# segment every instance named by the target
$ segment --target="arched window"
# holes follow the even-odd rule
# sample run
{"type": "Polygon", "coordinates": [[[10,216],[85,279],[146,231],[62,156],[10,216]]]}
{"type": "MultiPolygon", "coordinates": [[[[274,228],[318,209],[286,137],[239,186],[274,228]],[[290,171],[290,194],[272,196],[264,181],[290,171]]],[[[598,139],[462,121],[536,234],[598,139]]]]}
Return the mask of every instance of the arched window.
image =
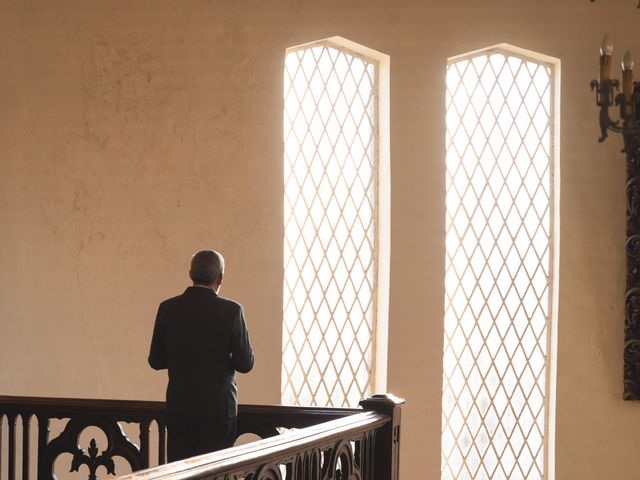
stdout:
{"type": "Polygon", "coordinates": [[[284,211],[285,228],[284,249],[282,404],[334,406],[357,406],[359,400],[371,393],[376,378],[386,374],[384,355],[375,354],[380,342],[386,343],[386,264],[382,254],[388,247],[388,222],[381,220],[389,176],[381,176],[381,160],[386,153],[385,132],[380,133],[387,114],[380,101],[379,90],[386,82],[386,70],[380,71],[387,57],[338,37],[289,49],[286,54],[284,77],[284,176],[285,188],[284,211]]]}
{"type": "Polygon", "coordinates": [[[548,428],[549,369],[554,253],[554,164],[556,61],[508,45],[450,59],[447,71],[446,156],[446,276],[442,438],[442,479],[545,479],[548,428]]]}

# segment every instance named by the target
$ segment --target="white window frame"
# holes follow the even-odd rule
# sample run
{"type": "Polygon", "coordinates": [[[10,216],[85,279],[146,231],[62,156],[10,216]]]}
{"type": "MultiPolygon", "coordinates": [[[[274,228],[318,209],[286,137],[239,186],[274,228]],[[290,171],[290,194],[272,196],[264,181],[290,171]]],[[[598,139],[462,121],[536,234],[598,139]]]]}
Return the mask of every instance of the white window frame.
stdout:
{"type": "MultiPolygon", "coordinates": [[[[375,278],[373,290],[374,316],[372,339],[372,364],[370,381],[372,392],[386,391],[387,383],[387,360],[390,258],[390,158],[389,133],[389,56],[341,37],[335,36],[288,48],[285,54],[322,45],[343,51],[350,55],[363,58],[368,62],[376,64],[377,72],[374,96],[377,104],[375,136],[375,151],[377,163],[377,172],[373,172],[376,191],[376,203],[374,207],[374,218],[376,233],[374,245],[375,278]]],[[[283,370],[281,382],[281,396],[284,397],[284,393],[286,378],[283,370]]],[[[283,322],[283,342],[285,341],[286,327],[283,322]]],[[[281,350],[284,356],[284,342],[281,350]]],[[[285,266],[288,259],[284,259],[285,266]]]]}
{"type": "Polygon", "coordinates": [[[480,55],[487,55],[498,53],[547,66],[550,70],[550,145],[549,164],[550,182],[549,188],[550,194],[549,206],[550,210],[549,277],[548,287],[549,291],[549,299],[547,325],[547,345],[545,393],[544,405],[545,411],[545,429],[543,437],[544,465],[542,474],[544,479],[551,480],[555,479],[555,418],[557,367],[557,338],[559,286],[560,244],[560,109],[560,60],[556,58],[518,47],[506,43],[502,43],[452,57],[447,60],[447,66],[463,60],[469,60],[480,55]]]}

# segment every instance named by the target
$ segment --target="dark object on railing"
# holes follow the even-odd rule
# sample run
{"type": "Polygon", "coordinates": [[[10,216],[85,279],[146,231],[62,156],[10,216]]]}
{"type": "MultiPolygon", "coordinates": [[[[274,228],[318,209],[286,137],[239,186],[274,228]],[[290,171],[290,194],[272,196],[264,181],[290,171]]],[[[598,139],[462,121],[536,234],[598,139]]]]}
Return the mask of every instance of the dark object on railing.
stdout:
{"type": "MultiPolygon", "coordinates": [[[[275,436],[286,429],[300,429],[282,436],[200,457],[207,478],[215,478],[219,472],[243,471],[246,478],[275,478],[324,479],[331,473],[342,475],[355,471],[359,479],[398,479],[400,412],[401,400],[382,395],[363,400],[362,409],[244,405],[239,405],[238,434],[252,433],[264,439],[275,436]],[[287,473],[284,477],[278,473],[282,469],[287,473]]],[[[119,456],[127,460],[133,472],[150,467],[149,431],[153,421],[158,425],[158,463],[164,463],[166,443],[164,415],[164,402],[65,399],[0,396],[0,449],[2,445],[2,423],[5,418],[8,424],[8,480],[15,480],[16,466],[16,426],[19,416],[22,424],[22,480],[29,480],[30,461],[37,461],[29,458],[29,429],[31,420],[35,415],[38,425],[37,480],[52,480],[55,460],[63,453],[72,454],[71,471],[76,471],[85,464],[89,472],[88,480],[96,480],[96,470],[102,465],[109,474],[122,474],[115,469],[113,457],[119,456]],[[100,453],[92,438],[86,453],[79,445],[79,435],[89,426],[96,426],[107,436],[107,448],[100,453]],[[136,423],[139,428],[139,446],[126,437],[120,422],[136,423]],[[49,441],[49,428],[51,419],[69,419],[61,434],[49,441]]],[[[189,459],[158,468],[179,471],[187,465],[191,473],[194,460],[189,459]]],[[[149,477],[157,468],[134,474],[149,477]]],[[[347,475],[331,478],[351,478],[347,475]]],[[[0,473],[4,471],[0,463],[0,473]]]]}

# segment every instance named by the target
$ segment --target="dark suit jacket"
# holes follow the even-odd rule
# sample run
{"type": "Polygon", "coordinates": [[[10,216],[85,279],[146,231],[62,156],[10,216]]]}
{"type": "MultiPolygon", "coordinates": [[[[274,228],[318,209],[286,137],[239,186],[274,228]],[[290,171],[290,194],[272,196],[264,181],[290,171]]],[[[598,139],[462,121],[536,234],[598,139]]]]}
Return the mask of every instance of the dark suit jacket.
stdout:
{"type": "Polygon", "coordinates": [[[234,301],[219,297],[211,288],[189,287],[182,295],[163,301],[158,309],[148,361],[153,369],[168,369],[169,380],[166,393],[167,413],[231,417],[237,414],[237,390],[234,371],[245,373],[252,370],[254,359],[244,318],[242,306],[234,301]]]}

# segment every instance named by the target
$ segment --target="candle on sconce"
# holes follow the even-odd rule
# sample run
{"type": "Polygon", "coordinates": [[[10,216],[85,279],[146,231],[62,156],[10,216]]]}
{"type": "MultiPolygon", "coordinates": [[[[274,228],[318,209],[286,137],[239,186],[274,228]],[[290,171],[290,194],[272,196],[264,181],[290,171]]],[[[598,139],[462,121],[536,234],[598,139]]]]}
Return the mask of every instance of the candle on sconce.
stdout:
{"type": "Polygon", "coordinates": [[[629,51],[627,51],[624,56],[622,64],[623,76],[623,92],[625,95],[625,99],[630,100],[632,92],[633,80],[633,70],[634,64],[633,60],[629,51]]]}
{"type": "Polygon", "coordinates": [[[600,83],[611,78],[611,57],[613,50],[613,45],[611,40],[608,34],[606,34],[603,39],[602,44],[600,50],[600,83]]]}
{"type": "Polygon", "coordinates": [[[631,55],[629,51],[627,51],[624,56],[622,64],[623,76],[622,82],[624,99],[625,101],[625,116],[627,117],[631,116],[632,112],[632,104],[633,82],[633,69],[634,63],[632,59],[631,55]]]}

